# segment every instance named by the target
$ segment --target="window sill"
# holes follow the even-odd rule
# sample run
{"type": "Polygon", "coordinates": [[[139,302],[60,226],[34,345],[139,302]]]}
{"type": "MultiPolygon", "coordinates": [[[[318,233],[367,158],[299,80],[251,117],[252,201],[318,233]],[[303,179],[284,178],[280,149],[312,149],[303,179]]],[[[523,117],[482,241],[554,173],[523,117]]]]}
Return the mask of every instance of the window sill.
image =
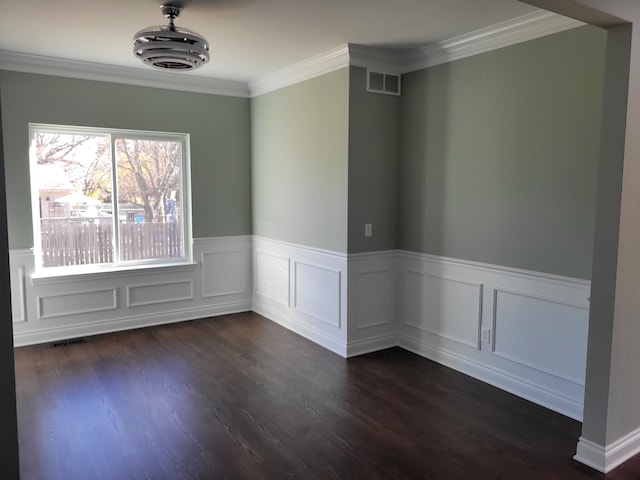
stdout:
{"type": "Polygon", "coordinates": [[[185,271],[195,271],[199,263],[191,262],[183,262],[179,263],[152,264],[142,265],[112,267],[104,266],[73,268],[67,267],[62,269],[56,268],[38,271],[32,274],[31,281],[33,285],[39,285],[56,284],[62,282],[70,282],[85,281],[89,279],[94,280],[111,279],[123,277],[128,277],[134,274],[141,275],[156,275],[159,273],[175,273],[185,271]]]}

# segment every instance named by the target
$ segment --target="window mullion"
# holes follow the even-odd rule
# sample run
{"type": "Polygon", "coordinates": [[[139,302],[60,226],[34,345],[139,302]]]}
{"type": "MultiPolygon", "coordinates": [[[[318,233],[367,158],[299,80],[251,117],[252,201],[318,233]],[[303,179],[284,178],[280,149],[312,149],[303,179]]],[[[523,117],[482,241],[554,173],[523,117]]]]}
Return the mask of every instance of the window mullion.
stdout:
{"type": "Polygon", "coordinates": [[[113,263],[117,266],[120,262],[120,242],[119,219],[119,206],[117,178],[117,161],[116,140],[113,135],[110,135],[111,153],[112,186],[112,200],[113,222],[112,228],[113,232],[112,236],[114,257],[113,258],[113,263]]]}

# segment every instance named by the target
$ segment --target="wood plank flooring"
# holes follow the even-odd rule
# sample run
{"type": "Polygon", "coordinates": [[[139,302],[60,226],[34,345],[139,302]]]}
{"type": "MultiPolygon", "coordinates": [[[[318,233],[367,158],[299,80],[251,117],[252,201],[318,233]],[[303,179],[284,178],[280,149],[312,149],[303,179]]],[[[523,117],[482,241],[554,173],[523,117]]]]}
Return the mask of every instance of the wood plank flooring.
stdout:
{"type": "Polygon", "coordinates": [[[554,479],[640,479],[640,459],[633,459],[606,477],[572,460],[581,424],[401,349],[392,349],[347,360],[338,357],[252,312],[86,338],[84,343],[55,348],[49,344],[15,349],[21,476],[22,480],[159,479],[554,479]]]}

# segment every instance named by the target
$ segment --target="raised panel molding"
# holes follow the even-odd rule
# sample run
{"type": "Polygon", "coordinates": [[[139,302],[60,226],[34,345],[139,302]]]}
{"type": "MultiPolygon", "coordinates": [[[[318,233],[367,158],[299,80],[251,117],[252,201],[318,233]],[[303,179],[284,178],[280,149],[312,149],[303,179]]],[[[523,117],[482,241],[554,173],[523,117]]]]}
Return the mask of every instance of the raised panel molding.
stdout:
{"type": "Polygon", "coordinates": [[[130,285],[126,286],[126,304],[127,308],[153,305],[190,300],[194,299],[194,284],[193,280],[186,280],[182,281],[158,282],[144,284],[130,285]]]}
{"type": "Polygon", "coordinates": [[[11,265],[10,268],[11,302],[12,310],[12,323],[27,322],[26,307],[25,284],[25,265],[11,265]]]}
{"type": "Polygon", "coordinates": [[[399,302],[397,306],[399,325],[397,344],[407,349],[575,419],[583,419],[584,381],[588,320],[588,300],[591,282],[554,275],[437,256],[401,251],[397,256],[399,302]],[[458,308],[466,313],[481,311],[480,322],[459,322],[458,308]],[[484,327],[491,330],[490,343],[471,341],[484,327]],[[464,284],[470,284],[466,295],[464,284]],[[479,296],[471,293],[475,287],[479,296]],[[462,305],[452,305],[456,301],[462,305]]]}
{"type": "Polygon", "coordinates": [[[345,322],[347,301],[346,283],[343,279],[347,269],[346,255],[270,239],[264,237],[254,236],[253,240],[254,260],[254,293],[253,310],[308,339],[342,356],[347,356],[347,335],[345,322]]]}
{"type": "Polygon", "coordinates": [[[405,297],[405,315],[404,324],[423,331],[476,349],[480,348],[479,332],[482,321],[482,298],[483,284],[441,275],[430,274],[408,269],[405,273],[405,297]]]}
{"type": "Polygon", "coordinates": [[[37,319],[42,320],[79,315],[114,310],[118,309],[117,298],[117,288],[106,288],[108,289],[90,290],[85,290],[72,293],[52,294],[40,296],[36,296],[37,308],[37,319]]]}
{"type": "Polygon", "coordinates": [[[389,268],[385,269],[375,270],[360,272],[356,273],[355,299],[356,305],[356,324],[355,328],[358,330],[364,330],[376,327],[387,326],[393,323],[393,271],[389,268]]]}
{"type": "Polygon", "coordinates": [[[290,297],[290,258],[261,251],[256,251],[255,256],[255,294],[267,298],[289,308],[291,304],[290,297]]]}
{"type": "Polygon", "coordinates": [[[586,370],[586,353],[588,329],[588,306],[535,294],[499,288],[494,288],[493,341],[492,352],[500,357],[583,386],[586,370]]]}
{"type": "Polygon", "coordinates": [[[252,310],[251,271],[251,235],[194,239],[194,258],[205,258],[205,265],[211,266],[211,259],[221,259],[231,251],[231,261],[221,260],[225,266],[238,265],[222,282],[219,278],[212,282],[211,272],[205,273],[202,262],[175,266],[122,270],[60,277],[44,276],[34,279],[34,258],[31,250],[10,250],[12,297],[18,298],[23,290],[25,302],[24,314],[26,321],[14,323],[14,345],[19,346],[160,324],[170,323],[244,311],[252,310]],[[203,296],[200,292],[207,294],[222,293],[226,295],[203,296]],[[19,278],[21,274],[25,276],[22,283],[19,278]],[[239,284],[246,286],[239,292],[239,284]],[[221,257],[208,255],[221,253],[221,257]]]}
{"type": "Polygon", "coordinates": [[[239,250],[232,250],[230,251],[206,252],[201,252],[202,278],[202,297],[207,298],[246,293],[247,291],[247,256],[245,251],[239,250]]]}
{"type": "Polygon", "coordinates": [[[294,308],[299,311],[338,329],[341,327],[341,270],[329,268],[318,265],[294,261],[294,308]]]}
{"type": "Polygon", "coordinates": [[[397,281],[396,268],[398,260],[398,251],[391,251],[363,253],[349,255],[348,264],[348,285],[349,297],[347,325],[348,331],[347,357],[355,356],[397,346],[397,333],[398,325],[396,321],[397,281]]]}

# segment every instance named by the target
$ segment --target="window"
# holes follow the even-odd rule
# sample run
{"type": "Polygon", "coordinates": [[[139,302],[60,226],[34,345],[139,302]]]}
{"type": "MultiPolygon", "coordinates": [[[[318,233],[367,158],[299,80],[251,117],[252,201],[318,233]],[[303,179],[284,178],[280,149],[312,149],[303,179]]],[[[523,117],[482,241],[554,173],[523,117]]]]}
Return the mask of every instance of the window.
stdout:
{"type": "Polygon", "coordinates": [[[191,260],[190,239],[188,134],[129,131],[43,125],[30,125],[30,167],[34,229],[34,247],[37,269],[94,269],[98,266],[119,267],[135,265],[177,263],[191,260]]]}

